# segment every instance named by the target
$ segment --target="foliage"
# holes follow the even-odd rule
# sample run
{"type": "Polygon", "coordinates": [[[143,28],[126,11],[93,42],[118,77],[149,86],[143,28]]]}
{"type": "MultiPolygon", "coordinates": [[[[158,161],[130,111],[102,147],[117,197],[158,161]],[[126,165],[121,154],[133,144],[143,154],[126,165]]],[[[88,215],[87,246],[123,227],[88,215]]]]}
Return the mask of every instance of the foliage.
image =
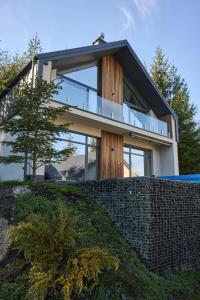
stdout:
{"type": "Polygon", "coordinates": [[[16,252],[12,251],[10,251],[9,255],[1,262],[0,275],[0,285],[8,283],[16,283],[22,285],[27,282],[27,274],[29,271],[30,266],[27,263],[23,257],[17,256],[17,260],[16,257],[16,252]],[[2,266],[3,264],[3,268],[2,266]]]}
{"type": "Polygon", "coordinates": [[[8,180],[4,181],[0,181],[0,188],[2,188],[11,187],[24,185],[24,182],[16,180],[8,180]]]}
{"type": "Polygon", "coordinates": [[[187,84],[183,78],[178,73],[177,69],[174,65],[170,63],[168,59],[159,46],[155,52],[154,59],[150,69],[151,76],[163,95],[166,99],[170,105],[175,111],[178,117],[179,137],[178,149],[179,159],[179,163],[180,173],[183,174],[200,173],[200,158],[199,154],[200,148],[200,129],[199,125],[196,121],[195,118],[197,110],[194,104],[190,104],[190,96],[187,84]]]}
{"type": "Polygon", "coordinates": [[[14,56],[10,54],[8,50],[5,50],[0,48],[0,94],[7,88],[9,84],[15,77],[23,68],[36,54],[40,53],[42,49],[40,40],[36,34],[33,38],[29,41],[27,51],[25,51],[22,55],[16,54],[14,56]]]}
{"type": "Polygon", "coordinates": [[[57,209],[57,202],[53,201],[48,201],[48,199],[42,196],[36,195],[32,193],[27,193],[22,196],[16,199],[12,212],[12,219],[14,224],[24,221],[32,214],[39,214],[44,215],[48,214],[51,217],[56,213],[57,209]]]}
{"type": "Polygon", "coordinates": [[[61,287],[64,299],[69,299],[74,295],[80,295],[82,291],[89,288],[92,290],[98,283],[100,275],[104,269],[118,268],[119,260],[115,257],[111,256],[104,250],[97,248],[76,249],[75,244],[81,233],[76,232],[74,224],[72,220],[68,215],[65,206],[60,202],[59,207],[59,213],[52,216],[46,215],[33,215],[28,218],[26,222],[20,223],[11,229],[8,236],[13,248],[19,251],[19,253],[24,253],[25,259],[31,263],[30,278],[31,286],[29,290],[29,299],[43,299],[48,294],[58,295],[61,287]]]}
{"type": "MultiPolygon", "coordinates": [[[[200,270],[172,274],[165,277],[162,277],[152,272],[150,272],[141,259],[137,255],[131,246],[126,242],[105,212],[103,208],[86,196],[80,188],[74,186],[62,185],[58,185],[50,183],[39,182],[33,186],[32,192],[36,195],[41,195],[45,196],[53,202],[58,193],[60,193],[67,209],[70,220],[78,219],[73,227],[76,233],[82,232],[85,234],[79,234],[75,242],[76,251],[87,249],[106,248],[108,252],[120,258],[120,268],[115,272],[108,269],[103,276],[100,276],[98,285],[94,287],[91,293],[83,292],[81,296],[76,295],[72,295],[73,300],[81,299],[88,300],[123,300],[121,299],[136,300],[142,299],[149,300],[167,300],[172,299],[177,300],[200,299],[200,270]]],[[[10,260],[7,265],[2,269],[0,265],[0,270],[4,270],[4,282],[12,282],[19,279],[16,275],[16,268],[20,268],[18,273],[24,274],[21,268],[22,262],[19,267],[10,268],[10,260]]],[[[36,277],[41,276],[40,271],[35,270],[37,276],[32,278],[33,282],[36,277]]],[[[58,283],[59,288],[54,290],[57,294],[62,285],[58,283]]],[[[49,299],[60,299],[62,295],[59,295],[49,299]]],[[[2,277],[0,273],[0,280],[2,277]]],[[[36,299],[40,299],[38,296],[36,299]]]]}
{"type": "Polygon", "coordinates": [[[25,299],[25,289],[24,287],[19,285],[20,284],[12,283],[7,283],[0,285],[0,300],[21,300],[25,299]]]}
{"type": "Polygon", "coordinates": [[[67,147],[64,149],[56,150],[56,142],[61,133],[66,133],[68,128],[69,123],[57,124],[55,122],[58,117],[64,114],[69,109],[68,106],[64,106],[56,108],[51,106],[50,103],[53,98],[54,94],[58,93],[59,85],[52,82],[48,83],[48,82],[37,76],[34,81],[34,85],[30,82],[24,81],[20,88],[16,89],[12,109],[13,113],[18,117],[4,118],[0,123],[0,131],[3,131],[15,137],[15,139],[8,141],[3,141],[2,144],[11,147],[10,155],[0,157],[0,162],[5,164],[16,163],[22,163],[26,160],[28,164],[32,169],[32,182],[36,182],[36,170],[40,167],[47,164],[63,161],[70,155],[73,150],[67,147]]]}

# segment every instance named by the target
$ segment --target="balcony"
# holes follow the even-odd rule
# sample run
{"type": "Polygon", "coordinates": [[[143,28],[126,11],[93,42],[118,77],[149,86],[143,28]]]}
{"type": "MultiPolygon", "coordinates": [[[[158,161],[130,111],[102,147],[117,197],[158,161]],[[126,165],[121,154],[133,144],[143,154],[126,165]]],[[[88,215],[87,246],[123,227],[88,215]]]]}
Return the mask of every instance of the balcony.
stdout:
{"type": "Polygon", "coordinates": [[[121,105],[109,100],[103,98],[97,95],[97,91],[89,86],[85,85],[67,77],[60,75],[55,81],[56,83],[61,82],[62,89],[59,91],[58,95],[55,96],[54,100],[77,108],[83,110],[120,122],[151,132],[161,135],[165,137],[169,137],[167,123],[135,110],[131,108],[126,104],[121,105]]]}

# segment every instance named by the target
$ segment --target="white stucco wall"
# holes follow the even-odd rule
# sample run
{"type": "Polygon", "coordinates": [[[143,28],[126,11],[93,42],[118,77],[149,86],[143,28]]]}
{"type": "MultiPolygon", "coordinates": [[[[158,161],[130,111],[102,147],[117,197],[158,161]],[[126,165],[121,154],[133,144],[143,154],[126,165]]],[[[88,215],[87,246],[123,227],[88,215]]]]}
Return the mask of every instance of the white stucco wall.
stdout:
{"type": "MultiPolygon", "coordinates": [[[[24,165],[22,164],[18,164],[14,163],[12,164],[7,165],[3,164],[0,164],[0,181],[7,180],[23,180],[24,175],[24,171],[23,169],[24,165]]],[[[9,155],[11,148],[12,147],[9,147],[0,143],[0,154],[1,156],[5,156],[9,155]]],[[[1,133],[0,136],[0,142],[3,141],[10,141],[14,140],[14,136],[13,138],[10,134],[1,133]]]]}
{"type": "Polygon", "coordinates": [[[177,149],[177,143],[174,143],[172,146],[168,147],[161,147],[160,152],[160,176],[177,175],[179,174],[178,164],[177,149]]]}

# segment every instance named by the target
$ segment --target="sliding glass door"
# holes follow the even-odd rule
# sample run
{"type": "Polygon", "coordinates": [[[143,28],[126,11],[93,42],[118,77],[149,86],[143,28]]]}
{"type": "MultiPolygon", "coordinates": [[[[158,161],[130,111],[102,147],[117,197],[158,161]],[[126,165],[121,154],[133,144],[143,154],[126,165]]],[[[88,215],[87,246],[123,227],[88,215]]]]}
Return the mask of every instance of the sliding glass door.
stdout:
{"type": "Polygon", "coordinates": [[[147,176],[151,176],[151,151],[147,150],[145,150],[137,149],[132,146],[126,145],[128,146],[124,146],[123,153],[124,173],[124,177],[147,176]]]}

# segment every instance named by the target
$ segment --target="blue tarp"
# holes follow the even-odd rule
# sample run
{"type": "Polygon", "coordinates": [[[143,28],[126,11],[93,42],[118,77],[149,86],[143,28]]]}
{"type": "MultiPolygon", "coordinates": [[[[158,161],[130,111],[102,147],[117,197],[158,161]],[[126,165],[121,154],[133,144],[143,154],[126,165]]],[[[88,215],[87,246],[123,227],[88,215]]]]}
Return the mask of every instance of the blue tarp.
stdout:
{"type": "Polygon", "coordinates": [[[164,179],[179,181],[183,181],[190,182],[200,183],[200,174],[195,174],[191,175],[185,175],[169,176],[160,176],[157,178],[164,179]]]}

